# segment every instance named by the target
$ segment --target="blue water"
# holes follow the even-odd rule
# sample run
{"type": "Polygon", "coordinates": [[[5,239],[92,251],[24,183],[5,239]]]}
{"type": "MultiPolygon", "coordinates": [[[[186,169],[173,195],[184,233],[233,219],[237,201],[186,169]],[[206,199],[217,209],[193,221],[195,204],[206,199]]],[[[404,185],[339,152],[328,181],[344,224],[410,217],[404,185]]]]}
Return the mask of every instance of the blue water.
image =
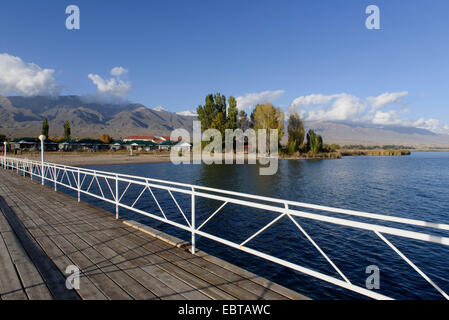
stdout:
{"type": "MultiPolygon", "coordinates": [[[[449,224],[449,153],[412,153],[412,156],[394,157],[346,157],[336,160],[320,160],[280,161],[278,173],[273,176],[260,176],[258,165],[175,165],[168,163],[93,166],[92,169],[143,176],[311,203],[449,224]]],[[[380,288],[377,292],[399,299],[442,299],[441,295],[381,240],[373,232],[365,231],[297,218],[298,222],[350,280],[354,284],[365,287],[365,281],[368,276],[365,272],[367,265],[377,265],[380,270],[380,288]]],[[[200,237],[196,240],[198,248],[208,252],[315,299],[353,299],[361,296],[289,269],[200,237]]],[[[275,225],[251,241],[248,246],[329,275],[339,278],[337,273],[299,231],[288,218],[283,218],[275,225]]],[[[239,243],[277,216],[273,213],[231,205],[226,205],[221,212],[206,225],[203,230],[239,243]]],[[[445,291],[449,293],[449,247],[386,235],[387,239],[397,247],[445,291]]],[[[189,234],[151,219],[121,210],[121,216],[142,221],[147,224],[188,240],[189,234]]],[[[154,191],[162,207],[168,216],[182,223],[183,219],[167,192],[154,191]]],[[[198,200],[196,204],[197,226],[222,204],[218,201],[198,200]]],[[[159,214],[159,210],[149,193],[145,193],[135,207],[159,214]]],[[[190,197],[174,194],[186,215],[190,220],[190,197]]],[[[123,199],[130,205],[140,192],[141,188],[130,188],[123,199]]],[[[115,208],[83,195],[83,199],[113,212],[115,208]]],[[[448,237],[449,233],[433,232],[448,237]]],[[[403,228],[400,224],[384,224],[403,228]]],[[[424,229],[409,228],[420,232],[424,229]]],[[[125,184],[119,187],[124,192],[125,184]]],[[[359,221],[372,222],[367,219],[359,221]]]]}

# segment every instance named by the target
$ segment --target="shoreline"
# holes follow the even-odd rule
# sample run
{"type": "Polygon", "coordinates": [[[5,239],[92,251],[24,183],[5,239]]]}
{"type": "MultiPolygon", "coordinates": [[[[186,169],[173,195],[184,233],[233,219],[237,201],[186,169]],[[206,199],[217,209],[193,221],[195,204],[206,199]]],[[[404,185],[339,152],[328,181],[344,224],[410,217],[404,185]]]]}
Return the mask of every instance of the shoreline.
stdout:
{"type": "MultiPolygon", "coordinates": [[[[120,152],[115,153],[105,152],[97,152],[93,153],[85,152],[73,152],[68,153],[54,152],[45,152],[45,161],[58,164],[77,167],[88,166],[114,165],[133,164],[157,163],[170,162],[170,152],[137,153],[132,156],[128,153],[120,152]]],[[[392,154],[387,152],[384,154],[364,154],[358,150],[352,154],[345,149],[335,153],[327,153],[305,156],[304,155],[294,156],[280,155],[278,160],[313,160],[340,159],[346,156],[405,156],[411,153],[392,154]]],[[[9,157],[26,158],[31,160],[40,161],[40,152],[31,152],[18,155],[14,155],[10,153],[9,157]]],[[[246,153],[244,159],[245,164],[248,159],[246,153]]],[[[423,151],[417,151],[413,150],[413,152],[425,152],[423,151]]]]}

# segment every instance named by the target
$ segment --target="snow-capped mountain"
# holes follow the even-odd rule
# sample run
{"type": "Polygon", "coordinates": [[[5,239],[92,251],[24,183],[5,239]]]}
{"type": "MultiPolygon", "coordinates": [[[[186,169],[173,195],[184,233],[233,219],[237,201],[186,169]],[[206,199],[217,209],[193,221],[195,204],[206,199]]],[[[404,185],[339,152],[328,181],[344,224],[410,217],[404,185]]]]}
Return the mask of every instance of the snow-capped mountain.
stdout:
{"type": "Polygon", "coordinates": [[[153,109],[154,110],[160,112],[168,112],[168,110],[167,110],[162,106],[158,106],[153,109]]]}

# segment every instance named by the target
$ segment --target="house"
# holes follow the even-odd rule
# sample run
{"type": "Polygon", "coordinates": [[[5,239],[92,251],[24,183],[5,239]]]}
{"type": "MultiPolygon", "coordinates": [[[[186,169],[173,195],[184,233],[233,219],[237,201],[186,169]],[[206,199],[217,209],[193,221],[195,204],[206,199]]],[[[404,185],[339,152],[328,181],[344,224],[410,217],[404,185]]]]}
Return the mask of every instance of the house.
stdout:
{"type": "Polygon", "coordinates": [[[110,147],[110,151],[117,151],[123,149],[124,142],[120,140],[116,140],[112,141],[109,145],[110,147]]]}
{"type": "Polygon", "coordinates": [[[132,141],[127,141],[125,144],[127,150],[131,151],[140,151],[140,152],[153,150],[157,149],[157,145],[155,142],[151,141],[135,140],[130,140],[132,141]]]}
{"type": "Polygon", "coordinates": [[[64,140],[60,142],[59,141],[58,147],[59,151],[74,151],[79,149],[79,146],[75,140],[64,140]]]}
{"type": "Polygon", "coordinates": [[[91,139],[85,138],[87,139],[81,139],[75,143],[79,146],[79,150],[84,151],[89,151],[93,152],[100,151],[108,151],[110,147],[109,144],[106,143],[100,140],[95,139],[91,139]]]}
{"type": "Polygon", "coordinates": [[[168,140],[164,141],[158,144],[159,151],[160,150],[169,150],[178,143],[173,141],[166,141],[168,140]]]}
{"type": "Polygon", "coordinates": [[[11,147],[13,150],[30,151],[34,151],[40,149],[40,140],[37,138],[31,138],[27,137],[25,138],[21,138],[12,140],[11,147]]]}
{"type": "MultiPolygon", "coordinates": [[[[40,151],[41,147],[41,141],[37,138],[28,137],[26,138],[22,138],[16,139],[11,142],[11,148],[16,152],[20,150],[21,151],[40,151]]],[[[47,151],[57,151],[58,149],[58,143],[48,139],[47,138],[44,142],[44,150],[47,151]]]]}
{"type": "Polygon", "coordinates": [[[186,141],[180,141],[171,147],[172,150],[178,151],[182,151],[188,149],[186,150],[191,151],[192,145],[192,144],[186,141]]]}

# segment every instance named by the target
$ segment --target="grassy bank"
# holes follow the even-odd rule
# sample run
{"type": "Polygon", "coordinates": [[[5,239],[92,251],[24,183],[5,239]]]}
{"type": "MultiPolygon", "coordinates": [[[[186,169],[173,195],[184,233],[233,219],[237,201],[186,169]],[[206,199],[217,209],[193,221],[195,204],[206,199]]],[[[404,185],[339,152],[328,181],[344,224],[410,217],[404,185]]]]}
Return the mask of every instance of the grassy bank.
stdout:
{"type": "Polygon", "coordinates": [[[409,155],[412,153],[408,150],[392,150],[379,149],[375,150],[342,150],[338,151],[340,152],[342,156],[402,156],[409,155]]]}
{"type": "Polygon", "coordinates": [[[280,159],[293,160],[301,160],[326,159],[340,159],[342,156],[340,152],[329,152],[311,153],[313,152],[306,153],[302,153],[296,152],[296,153],[292,155],[284,154],[280,154],[280,159]]]}

